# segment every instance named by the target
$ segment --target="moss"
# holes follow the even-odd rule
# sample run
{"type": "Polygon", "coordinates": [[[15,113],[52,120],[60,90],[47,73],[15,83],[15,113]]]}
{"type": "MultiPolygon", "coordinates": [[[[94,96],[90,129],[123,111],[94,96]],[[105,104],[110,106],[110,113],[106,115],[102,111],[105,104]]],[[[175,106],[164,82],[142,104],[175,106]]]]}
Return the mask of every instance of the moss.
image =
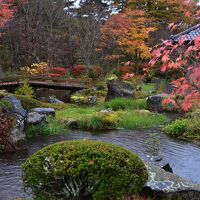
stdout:
{"type": "Polygon", "coordinates": [[[72,105],[66,104],[54,104],[42,102],[35,99],[30,98],[23,96],[19,95],[15,95],[21,102],[23,107],[27,110],[29,111],[30,110],[33,108],[39,107],[48,108],[53,108],[57,110],[65,109],[71,106],[72,105]]]}
{"type": "Polygon", "coordinates": [[[0,111],[4,109],[10,111],[8,110],[12,110],[12,106],[10,102],[7,100],[3,98],[4,99],[0,99],[0,111]]]}
{"type": "Polygon", "coordinates": [[[67,199],[71,200],[80,199],[90,199],[91,196],[93,200],[110,199],[121,199],[140,192],[148,177],[147,171],[145,166],[138,156],[122,148],[112,144],[87,140],[85,141],[68,141],[62,142],[48,146],[37,152],[30,157],[26,161],[22,166],[23,172],[23,177],[26,185],[32,188],[32,190],[36,196],[43,197],[43,199],[67,199]]]}
{"type": "Polygon", "coordinates": [[[23,107],[28,111],[32,109],[33,108],[39,107],[44,108],[53,108],[57,110],[67,109],[67,108],[71,107],[75,107],[75,105],[71,104],[65,104],[67,103],[59,104],[55,104],[42,102],[38,100],[24,96],[20,95],[18,95],[10,93],[0,93],[0,99],[7,96],[8,94],[11,95],[15,96],[15,97],[21,101],[23,107]]]}
{"type": "Polygon", "coordinates": [[[53,108],[57,110],[65,109],[71,106],[68,104],[54,104],[42,102],[34,99],[19,95],[15,95],[21,102],[23,107],[27,110],[31,110],[30,109],[38,107],[53,108]]]}
{"type": "Polygon", "coordinates": [[[75,94],[71,96],[71,101],[76,104],[88,104],[88,96],[96,96],[97,98],[97,102],[100,103],[104,102],[107,92],[107,89],[104,89],[103,85],[102,87],[97,85],[92,88],[87,89],[76,92],[75,94]]]}
{"type": "Polygon", "coordinates": [[[81,104],[87,104],[88,102],[88,98],[85,96],[83,96],[79,94],[80,95],[75,95],[71,96],[71,101],[72,103],[81,104]]]}

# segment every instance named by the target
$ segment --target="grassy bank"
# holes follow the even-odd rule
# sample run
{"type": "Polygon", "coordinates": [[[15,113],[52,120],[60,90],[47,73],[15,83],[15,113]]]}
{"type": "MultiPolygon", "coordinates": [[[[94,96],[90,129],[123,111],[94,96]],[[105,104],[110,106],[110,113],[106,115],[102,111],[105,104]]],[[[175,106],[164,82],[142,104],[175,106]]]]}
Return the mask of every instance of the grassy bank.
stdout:
{"type": "Polygon", "coordinates": [[[68,123],[72,121],[76,123],[77,128],[83,129],[96,130],[114,129],[119,128],[132,129],[141,128],[145,128],[157,126],[164,124],[167,120],[166,116],[160,114],[156,114],[142,108],[146,108],[146,100],[126,100],[125,103],[120,99],[117,99],[110,102],[107,102],[99,106],[86,108],[69,108],[64,110],[58,111],[56,116],[58,120],[62,121],[64,123],[68,123]],[[101,110],[106,108],[113,109],[109,112],[101,110]]]}

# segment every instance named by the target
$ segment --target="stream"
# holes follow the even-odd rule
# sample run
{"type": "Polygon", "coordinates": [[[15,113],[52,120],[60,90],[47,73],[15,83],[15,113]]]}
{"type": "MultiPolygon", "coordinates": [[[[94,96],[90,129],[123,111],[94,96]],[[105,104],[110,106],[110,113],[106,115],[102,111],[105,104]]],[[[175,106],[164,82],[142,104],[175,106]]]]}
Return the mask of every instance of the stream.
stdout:
{"type": "Polygon", "coordinates": [[[26,147],[24,150],[20,150],[16,153],[12,154],[0,155],[0,200],[12,200],[16,198],[26,198],[31,196],[30,191],[25,190],[23,186],[21,167],[21,165],[31,154],[45,146],[59,141],[66,140],[81,139],[85,138],[95,140],[104,141],[116,144],[121,146],[137,154],[144,160],[148,161],[150,159],[146,154],[146,146],[145,141],[149,139],[151,134],[155,133],[159,133],[160,141],[160,155],[162,156],[165,163],[169,163],[172,168],[174,173],[194,183],[200,184],[200,147],[196,145],[191,143],[170,138],[157,129],[151,129],[145,130],[116,130],[104,133],[93,133],[82,131],[71,131],[67,133],[62,135],[39,137],[34,138],[27,141],[26,147]]]}

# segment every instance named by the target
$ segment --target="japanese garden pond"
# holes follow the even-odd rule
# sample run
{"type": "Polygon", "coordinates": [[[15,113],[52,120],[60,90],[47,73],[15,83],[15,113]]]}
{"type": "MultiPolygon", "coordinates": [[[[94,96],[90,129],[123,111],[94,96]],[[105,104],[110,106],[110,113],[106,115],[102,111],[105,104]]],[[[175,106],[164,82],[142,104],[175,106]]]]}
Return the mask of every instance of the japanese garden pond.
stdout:
{"type": "Polygon", "coordinates": [[[127,149],[137,154],[146,161],[149,161],[149,158],[146,153],[146,145],[145,141],[149,139],[151,134],[155,133],[159,133],[160,143],[160,155],[162,156],[165,163],[169,163],[172,168],[174,173],[194,183],[200,184],[200,147],[195,144],[170,138],[157,129],[126,130],[121,129],[102,133],[94,133],[82,131],[71,131],[65,134],[59,135],[40,137],[33,138],[27,141],[26,148],[17,152],[13,154],[0,155],[0,200],[11,200],[15,198],[25,198],[31,196],[30,191],[27,191],[24,189],[21,175],[21,165],[26,159],[31,154],[49,144],[64,140],[89,139],[103,141],[113,143],[122,146],[127,149]]]}

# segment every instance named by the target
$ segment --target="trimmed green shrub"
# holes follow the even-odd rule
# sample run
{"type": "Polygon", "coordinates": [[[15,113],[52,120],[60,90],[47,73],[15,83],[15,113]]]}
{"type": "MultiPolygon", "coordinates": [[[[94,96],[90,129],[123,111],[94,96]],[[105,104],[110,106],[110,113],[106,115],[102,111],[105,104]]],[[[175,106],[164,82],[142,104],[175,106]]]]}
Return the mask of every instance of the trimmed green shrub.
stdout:
{"type": "Polygon", "coordinates": [[[167,125],[164,129],[165,132],[170,136],[174,137],[178,137],[182,135],[186,132],[187,128],[187,120],[185,119],[177,119],[179,120],[175,120],[172,124],[167,125]]]}
{"type": "Polygon", "coordinates": [[[146,99],[131,99],[121,98],[118,98],[114,99],[110,101],[104,103],[103,106],[104,108],[108,108],[113,110],[115,111],[127,109],[146,109],[147,107],[146,103],[146,99]]]}
{"type": "Polygon", "coordinates": [[[148,177],[147,171],[143,163],[138,156],[118,146],[107,143],[92,141],[85,141],[66,141],[51,145],[44,148],[35,153],[29,158],[26,161],[22,166],[23,172],[23,177],[25,184],[31,188],[35,196],[39,197],[42,199],[56,200],[61,199],[71,200],[80,199],[91,199],[96,200],[111,199],[120,200],[133,194],[140,192],[148,177]]]}
{"type": "Polygon", "coordinates": [[[183,138],[190,139],[200,140],[200,128],[199,124],[200,124],[199,112],[197,111],[192,113],[191,113],[188,118],[184,119],[180,119],[173,122],[165,127],[164,130],[169,136],[175,137],[179,137],[183,138]]]}
{"type": "Polygon", "coordinates": [[[59,123],[61,122],[53,118],[48,118],[47,122],[39,125],[30,125],[26,130],[26,136],[30,138],[31,137],[39,135],[53,135],[65,133],[67,130],[67,129],[64,123],[59,123]]]}

